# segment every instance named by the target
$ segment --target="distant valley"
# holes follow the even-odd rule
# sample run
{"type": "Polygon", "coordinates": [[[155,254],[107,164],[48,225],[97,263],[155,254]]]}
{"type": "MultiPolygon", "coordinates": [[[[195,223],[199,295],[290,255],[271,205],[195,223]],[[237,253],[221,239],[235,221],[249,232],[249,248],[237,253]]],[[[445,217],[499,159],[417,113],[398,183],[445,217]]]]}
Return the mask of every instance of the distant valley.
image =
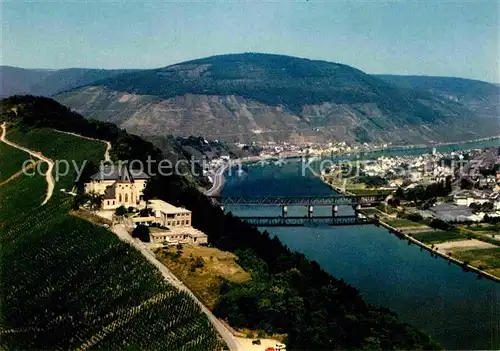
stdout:
{"type": "MultiPolygon", "coordinates": [[[[458,78],[370,75],[347,65],[278,55],[258,54],[236,54],[209,57],[156,69],[138,71],[96,70],[80,75],[67,84],[45,88],[50,80],[46,78],[34,85],[38,89],[30,94],[53,95],[56,100],[88,118],[112,122],[130,132],[151,138],[167,135],[185,136],[200,135],[207,138],[235,142],[267,141],[322,142],[336,141],[388,143],[401,144],[469,140],[499,134],[499,87],[489,83],[458,78]]],[[[7,87],[11,85],[2,67],[2,80],[7,87]]]]}

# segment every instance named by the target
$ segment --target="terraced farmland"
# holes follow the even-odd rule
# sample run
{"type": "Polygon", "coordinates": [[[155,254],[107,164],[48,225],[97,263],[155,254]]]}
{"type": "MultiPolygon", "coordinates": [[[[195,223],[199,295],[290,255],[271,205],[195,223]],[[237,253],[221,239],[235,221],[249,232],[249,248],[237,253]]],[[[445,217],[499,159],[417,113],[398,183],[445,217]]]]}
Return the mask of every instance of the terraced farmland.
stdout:
{"type": "MultiPolygon", "coordinates": [[[[69,214],[71,197],[57,190],[46,205],[40,206],[46,187],[43,177],[23,175],[0,187],[0,265],[1,269],[0,349],[161,349],[210,350],[221,349],[223,345],[212,325],[194,302],[185,293],[180,292],[164,281],[160,274],[132,247],[120,241],[114,234],[103,228],[69,214]]],[[[41,152],[52,158],[90,158],[101,159],[104,152],[104,144],[60,134],[52,135],[50,130],[33,130],[25,143],[21,132],[17,131],[8,136],[12,141],[41,152]]],[[[66,186],[73,180],[67,175],[58,187],[66,186]]]]}
{"type": "Polygon", "coordinates": [[[22,169],[23,163],[25,160],[29,159],[29,155],[22,151],[12,147],[0,141],[0,184],[16,173],[22,169]]]}

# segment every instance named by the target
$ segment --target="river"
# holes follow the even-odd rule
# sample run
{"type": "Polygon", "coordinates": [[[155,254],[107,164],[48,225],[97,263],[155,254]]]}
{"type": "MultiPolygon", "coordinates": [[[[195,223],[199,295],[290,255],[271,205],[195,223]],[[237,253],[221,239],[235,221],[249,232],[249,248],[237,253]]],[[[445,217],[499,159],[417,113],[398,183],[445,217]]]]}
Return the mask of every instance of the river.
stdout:
{"type": "MultiPolygon", "coordinates": [[[[317,261],[325,270],[358,288],[368,302],[389,308],[398,313],[401,319],[428,333],[448,349],[500,349],[500,284],[486,279],[478,279],[476,274],[464,272],[461,268],[441,258],[432,258],[428,252],[397,238],[382,227],[365,226],[332,227],[327,226],[267,228],[269,232],[279,237],[283,243],[317,261]]],[[[292,161],[280,166],[274,165],[245,167],[245,171],[228,175],[222,192],[223,196],[299,195],[321,195],[332,194],[332,190],[309,172],[303,175],[301,162],[292,161]]],[[[280,208],[258,207],[230,207],[231,212],[240,215],[279,215],[280,208]]],[[[428,152],[428,149],[387,151],[382,154],[410,154],[428,152]]],[[[499,145],[497,140],[475,143],[467,148],[499,145]]],[[[289,207],[289,215],[304,215],[306,210],[301,207],[289,207]]],[[[315,215],[330,214],[330,207],[315,208],[315,215]]],[[[437,148],[444,151],[464,148],[464,146],[449,145],[437,148]]],[[[339,214],[352,214],[352,208],[340,206],[339,214]]],[[[367,156],[378,156],[382,152],[367,156]]]]}

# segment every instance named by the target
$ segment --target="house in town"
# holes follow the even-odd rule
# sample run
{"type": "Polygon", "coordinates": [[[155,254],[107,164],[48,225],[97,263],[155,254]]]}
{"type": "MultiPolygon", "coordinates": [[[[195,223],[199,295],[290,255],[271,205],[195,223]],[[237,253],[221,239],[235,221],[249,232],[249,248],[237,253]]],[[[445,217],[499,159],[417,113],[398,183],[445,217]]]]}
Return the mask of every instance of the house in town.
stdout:
{"type": "Polygon", "coordinates": [[[140,205],[143,200],[143,192],[145,188],[148,177],[144,172],[130,169],[125,165],[114,165],[110,166],[102,166],[97,173],[92,176],[89,182],[85,184],[85,192],[91,194],[103,195],[102,210],[110,210],[115,209],[121,206],[130,207],[136,207],[140,205]]]}
{"type": "Polygon", "coordinates": [[[483,204],[491,201],[489,193],[476,190],[463,190],[453,195],[454,203],[459,206],[469,206],[473,203],[483,204]]]}

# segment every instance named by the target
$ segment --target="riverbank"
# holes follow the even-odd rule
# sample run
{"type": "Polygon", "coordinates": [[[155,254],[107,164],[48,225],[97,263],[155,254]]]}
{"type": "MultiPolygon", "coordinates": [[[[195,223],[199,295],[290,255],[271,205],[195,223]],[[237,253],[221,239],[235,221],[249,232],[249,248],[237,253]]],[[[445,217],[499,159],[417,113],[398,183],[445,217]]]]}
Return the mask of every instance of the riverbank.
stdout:
{"type": "MultiPolygon", "coordinates": [[[[389,232],[393,233],[399,237],[402,237],[409,241],[426,250],[447,260],[460,266],[466,270],[474,272],[484,277],[497,282],[500,282],[500,278],[495,276],[476,267],[470,265],[449,255],[441,251],[439,251],[438,247],[432,247],[418,240],[411,236],[411,234],[407,234],[400,230],[396,228],[391,226],[383,221],[377,220],[377,224],[381,225],[389,230],[389,232]]],[[[360,211],[363,213],[363,210],[360,211]]]]}
{"type": "Polygon", "coordinates": [[[350,195],[351,196],[355,196],[355,194],[353,193],[328,182],[325,176],[323,175],[319,176],[319,178],[321,181],[332,189],[340,194],[350,195]]]}

